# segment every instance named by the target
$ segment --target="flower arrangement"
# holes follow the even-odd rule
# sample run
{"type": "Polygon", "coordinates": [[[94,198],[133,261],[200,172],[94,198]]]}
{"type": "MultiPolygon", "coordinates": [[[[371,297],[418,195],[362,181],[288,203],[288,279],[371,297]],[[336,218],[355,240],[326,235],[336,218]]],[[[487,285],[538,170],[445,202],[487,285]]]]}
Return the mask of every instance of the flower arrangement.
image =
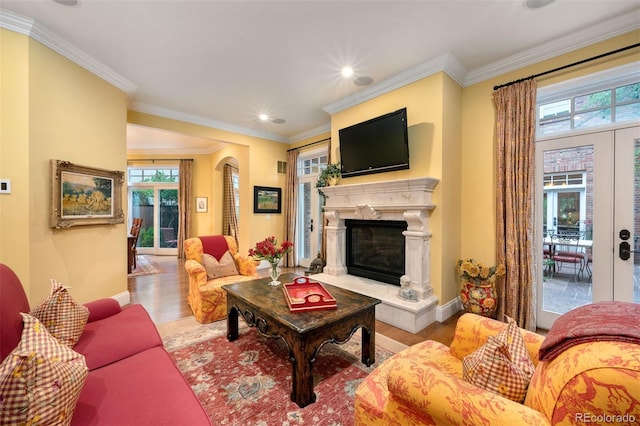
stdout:
{"type": "Polygon", "coordinates": [[[457,259],[457,267],[461,278],[466,281],[471,281],[478,283],[485,281],[492,280],[496,277],[504,275],[506,270],[504,265],[499,265],[488,267],[483,264],[472,259],[457,259]]]}
{"type": "Polygon", "coordinates": [[[284,240],[281,245],[278,247],[276,238],[273,236],[269,236],[265,240],[258,242],[254,248],[249,249],[249,256],[256,260],[265,260],[272,264],[277,264],[284,255],[293,249],[293,243],[284,240]]]}

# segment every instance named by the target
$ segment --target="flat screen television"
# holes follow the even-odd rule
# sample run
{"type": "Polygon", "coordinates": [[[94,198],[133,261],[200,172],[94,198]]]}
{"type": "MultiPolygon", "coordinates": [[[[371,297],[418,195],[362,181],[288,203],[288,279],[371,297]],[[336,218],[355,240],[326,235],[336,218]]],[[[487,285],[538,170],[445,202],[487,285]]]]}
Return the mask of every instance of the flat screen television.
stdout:
{"type": "Polygon", "coordinates": [[[341,174],[345,177],[385,172],[409,168],[409,157],[407,119],[406,107],[401,109],[339,130],[341,174]]]}

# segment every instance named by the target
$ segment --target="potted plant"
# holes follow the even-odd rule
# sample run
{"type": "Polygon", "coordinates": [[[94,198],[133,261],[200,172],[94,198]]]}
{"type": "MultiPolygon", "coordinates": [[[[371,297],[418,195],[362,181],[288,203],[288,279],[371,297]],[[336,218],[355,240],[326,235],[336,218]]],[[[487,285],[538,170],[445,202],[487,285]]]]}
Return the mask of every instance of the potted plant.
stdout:
{"type": "Polygon", "coordinates": [[[465,311],[493,318],[497,305],[497,293],[495,283],[496,277],[506,274],[504,265],[499,265],[488,267],[483,264],[472,259],[458,259],[457,264],[458,275],[460,280],[460,298],[465,311]]]}
{"type": "Polygon", "coordinates": [[[341,170],[340,163],[329,163],[322,171],[319,176],[316,182],[316,188],[318,188],[320,195],[325,196],[325,195],[320,188],[329,186],[334,185],[341,176],[341,170]]]}

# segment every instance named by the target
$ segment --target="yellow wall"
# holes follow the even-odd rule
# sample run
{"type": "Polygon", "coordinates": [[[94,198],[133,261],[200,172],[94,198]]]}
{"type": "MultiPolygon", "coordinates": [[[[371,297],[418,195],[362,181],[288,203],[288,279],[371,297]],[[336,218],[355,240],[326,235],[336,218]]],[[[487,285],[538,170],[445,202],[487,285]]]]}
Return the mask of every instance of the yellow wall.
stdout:
{"type": "MultiPolygon", "coordinates": [[[[406,106],[408,111],[410,147],[410,169],[406,170],[342,179],[339,184],[346,184],[400,179],[422,176],[431,176],[441,180],[434,193],[435,209],[430,217],[431,243],[431,283],[441,306],[458,297],[458,287],[454,261],[459,257],[472,257],[488,264],[495,263],[495,156],[493,86],[561,66],[636,43],[640,38],[639,30],[591,46],[466,87],[462,88],[444,73],[438,73],[333,115],[331,123],[333,159],[338,160],[339,146],[338,131],[342,128],[406,106]]],[[[537,80],[540,87],[640,60],[640,54],[637,49],[537,80]]]]}
{"type": "Polygon", "coordinates": [[[245,253],[259,241],[273,234],[280,242],[284,234],[284,214],[253,214],[253,186],[280,187],[285,191],[286,175],[277,174],[277,160],[286,161],[286,151],[290,145],[249,136],[132,111],[128,111],[128,123],[173,131],[187,135],[207,138],[231,144],[225,148],[209,155],[187,156],[194,159],[194,204],[196,196],[209,197],[209,213],[194,213],[191,236],[220,233],[222,229],[222,165],[230,158],[235,158],[239,165],[240,197],[240,220],[239,249],[241,253],[245,253]]]}
{"type": "MultiPolygon", "coordinates": [[[[63,159],[79,164],[113,170],[126,170],[126,122],[228,142],[231,146],[213,154],[188,156],[194,159],[194,196],[209,196],[209,213],[194,214],[193,235],[221,232],[221,164],[233,156],[240,165],[241,204],[240,209],[240,250],[244,251],[269,234],[281,240],[284,233],[284,215],[253,214],[253,185],[285,188],[285,176],[276,174],[276,160],[285,161],[289,145],[253,137],[126,110],[126,94],[28,37],[0,29],[0,125],[0,178],[12,180],[12,194],[0,194],[0,260],[17,271],[33,304],[49,292],[49,278],[54,277],[73,287],[71,293],[80,302],[126,292],[126,225],[83,226],[64,230],[51,230],[48,225],[49,197],[49,159],[63,159]]],[[[338,129],[404,107],[408,109],[411,169],[343,179],[342,184],[426,176],[442,179],[434,193],[436,208],[431,215],[431,282],[442,305],[458,295],[453,265],[457,256],[473,257],[487,263],[495,261],[495,160],[493,86],[638,42],[640,31],[629,33],[462,89],[444,73],[435,74],[333,115],[331,119],[332,159],[339,160],[338,129]]],[[[637,49],[538,80],[541,86],[640,60],[637,49]]],[[[323,138],[318,137],[292,145],[298,146],[323,138]]],[[[126,192],[123,188],[123,204],[126,212],[126,192]]]]}
{"type": "MultiPolygon", "coordinates": [[[[545,71],[627,46],[638,42],[640,38],[640,31],[636,31],[518,70],[464,88],[461,126],[462,132],[462,154],[461,158],[462,172],[462,249],[460,254],[465,257],[472,257],[489,264],[495,262],[495,146],[494,126],[495,118],[492,96],[493,86],[545,71]]],[[[538,87],[560,82],[640,60],[638,49],[629,51],[538,79],[538,87]]]]}
{"type": "Polygon", "coordinates": [[[440,72],[347,109],[336,113],[331,117],[332,141],[332,158],[339,161],[339,129],[406,107],[409,135],[410,169],[341,179],[340,184],[350,184],[421,177],[433,177],[441,180],[433,194],[433,201],[437,207],[432,211],[429,221],[431,235],[430,278],[434,293],[440,301],[454,299],[454,291],[450,288],[443,288],[443,281],[451,274],[447,265],[454,263],[459,251],[460,241],[459,219],[460,203],[459,189],[460,179],[460,165],[458,160],[460,152],[460,132],[459,127],[461,103],[461,87],[444,73],[440,72]]]}
{"type": "Polygon", "coordinates": [[[12,194],[0,194],[0,261],[11,267],[22,280],[26,293],[30,293],[30,264],[28,255],[30,248],[29,240],[30,232],[28,218],[31,210],[29,192],[29,85],[29,38],[10,31],[0,30],[0,104],[0,178],[11,180],[12,194]]]}
{"type": "Polygon", "coordinates": [[[126,94],[36,41],[2,29],[2,54],[3,84],[5,76],[18,82],[17,88],[2,87],[3,131],[1,145],[4,178],[12,178],[12,194],[2,196],[2,233],[0,237],[3,262],[16,269],[32,305],[48,295],[50,287],[49,279],[54,278],[72,287],[70,291],[74,298],[82,302],[127,292],[126,258],[126,225],[81,226],[58,230],[49,228],[50,194],[50,159],[59,159],[82,165],[111,170],[125,171],[126,147],[126,94]],[[5,129],[4,121],[15,106],[17,123],[5,129]]]}

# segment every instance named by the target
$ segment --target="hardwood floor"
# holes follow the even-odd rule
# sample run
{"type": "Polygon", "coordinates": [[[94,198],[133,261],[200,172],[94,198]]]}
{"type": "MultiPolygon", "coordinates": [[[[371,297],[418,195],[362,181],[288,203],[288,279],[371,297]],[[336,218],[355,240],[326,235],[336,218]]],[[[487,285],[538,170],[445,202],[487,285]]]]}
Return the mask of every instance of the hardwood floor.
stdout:
{"type": "MultiPolygon", "coordinates": [[[[131,303],[140,303],[145,307],[156,324],[162,324],[193,315],[187,303],[188,283],[188,277],[184,268],[184,260],[171,256],[152,256],[153,260],[165,271],[159,274],[135,276],[128,278],[128,288],[131,293],[131,303]]],[[[461,312],[442,323],[436,322],[415,334],[397,328],[380,321],[376,321],[376,331],[392,339],[407,345],[412,345],[425,340],[435,340],[444,344],[449,345],[453,337],[456,322],[461,312]]],[[[294,267],[293,272],[302,274],[302,269],[294,267]]],[[[267,270],[261,270],[260,274],[266,276],[267,270]]],[[[284,268],[284,273],[293,270],[284,268]]]]}

